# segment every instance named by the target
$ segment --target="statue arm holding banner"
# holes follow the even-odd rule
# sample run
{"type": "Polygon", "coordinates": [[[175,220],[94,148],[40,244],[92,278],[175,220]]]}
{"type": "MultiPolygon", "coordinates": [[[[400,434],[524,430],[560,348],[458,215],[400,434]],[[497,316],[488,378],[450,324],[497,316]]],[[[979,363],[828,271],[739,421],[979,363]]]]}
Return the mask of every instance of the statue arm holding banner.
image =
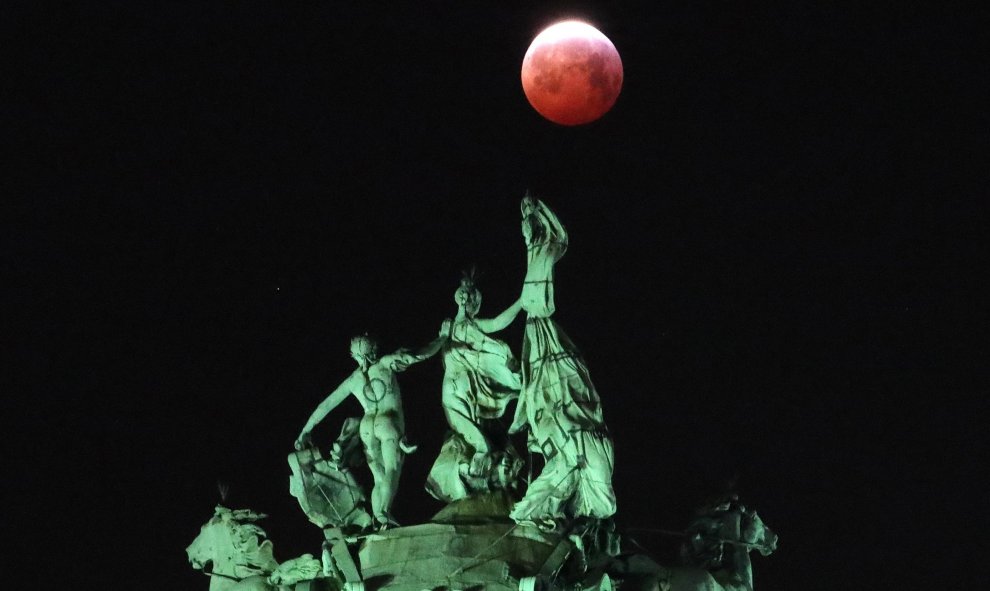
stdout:
{"type": "Polygon", "coordinates": [[[316,409],[309,418],[296,441],[295,446],[298,449],[305,447],[305,440],[313,429],[352,392],[352,384],[355,374],[352,374],[339,385],[316,409]]]}

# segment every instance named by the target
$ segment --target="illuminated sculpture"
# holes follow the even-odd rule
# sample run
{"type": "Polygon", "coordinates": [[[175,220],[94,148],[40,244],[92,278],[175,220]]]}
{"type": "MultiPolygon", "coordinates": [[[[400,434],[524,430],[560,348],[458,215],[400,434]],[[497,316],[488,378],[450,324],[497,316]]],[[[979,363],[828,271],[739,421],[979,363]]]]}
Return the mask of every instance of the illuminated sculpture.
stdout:
{"type": "Polygon", "coordinates": [[[220,506],[187,551],[191,564],[204,571],[211,565],[210,591],[417,591],[428,589],[506,591],[613,591],[618,585],[622,591],[754,591],[749,552],[772,553],[778,540],[755,512],[744,507],[733,497],[725,497],[701,510],[685,532],[668,532],[682,537],[682,566],[664,567],[643,554],[620,552],[623,538],[612,519],[617,504],[612,486],[613,444],[604,422],[601,402],[583,358],[555,320],[554,268],[568,248],[568,234],[554,212],[544,203],[527,195],[521,202],[522,231],[527,253],[527,270],[519,299],[494,318],[478,318],[482,296],[472,275],[465,276],[454,296],[458,314],[442,323],[439,336],[418,352],[404,349],[379,357],[376,343],[365,335],[351,340],[351,355],[359,366],[312,412],[289,455],[291,492],[311,522],[322,528],[325,540],[320,561],[307,555],[278,565],[264,531],[254,523],[264,515],[220,506]],[[440,402],[451,429],[427,478],[427,491],[447,505],[426,522],[398,528],[390,513],[405,455],[416,449],[407,444],[397,373],[440,353],[444,368],[440,402]],[[362,403],[364,417],[344,419],[340,434],[326,456],[311,440],[310,432],[350,394],[362,403]],[[510,439],[526,437],[528,450],[544,457],[543,469],[523,487],[519,475],[523,463],[510,439]],[[524,310],[527,318],[519,363],[507,343],[490,336],[508,326],[524,310]],[[374,479],[369,502],[353,471],[364,456],[374,479]]]}
{"type": "Polygon", "coordinates": [[[530,448],[544,456],[546,464],[539,477],[530,484],[525,495],[514,508],[511,515],[516,520],[533,520],[550,524],[555,520],[570,517],[608,518],[616,512],[616,503],[611,481],[613,466],[613,446],[603,419],[600,399],[591,380],[587,367],[574,345],[551,317],[555,313],[553,267],[565,253],[568,245],[567,232],[554,213],[542,202],[527,196],[522,201],[522,231],[527,250],[527,272],[522,291],[522,306],[527,315],[523,346],[523,387],[511,431],[528,430],[530,448]]]}
{"type": "Polygon", "coordinates": [[[443,410],[452,431],[446,440],[427,480],[427,489],[435,498],[448,502],[465,498],[474,493],[509,488],[522,462],[495,420],[503,416],[509,403],[518,397],[521,384],[516,360],[507,344],[488,335],[506,328],[518,314],[521,308],[518,300],[495,318],[477,318],[483,296],[471,276],[466,276],[453,297],[459,308],[456,316],[443,322],[439,337],[420,355],[426,357],[441,351],[444,369],[441,396],[443,410]]]}
{"type": "Polygon", "coordinates": [[[359,432],[369,467],[375,480],[370,502],[374,519],[382,526],[396,523],[388,513],[397,490],[404,455],[416,449],[404,442],[404,418],[396,374],[421,359],[403,350],[379,358],[377,343],[366,335],[354,337],[351,341],[350,354],[358,364],[357,369],[336,388],[314,411],[303,428],[295,444],[297,451],[309,446],[309,433],[318,424],[350,394],[361,402],[365,414],[360,423],[359,432]]]}
{"type": "Polygon", "coordinates": [[[222,505],[217,505],[213,517],[202,526],[200,533],[186,549],[187,557],[194,568],[204,570],[210,577],[209,591],[271,591],[289,589],[297,582],[315,579],[323,570],[320,561],[307,554],[280,564],[273,557],[273,545],[262,528],[254,523],[268,516],[246,509],[232,510],[222,505]]]}
{"type": "Polygon", "coordinates": [[[367,499],[364,491],[351,470],[360,465],[364,457],[359,436],[360,420],[350,416],[344,422],[339,436],[332,446],[329,458],[325,459],[317,446],[309,445],[288,455],[288,460],[292,472],[290,476],[290,494],[297,499],[310,521],[322,528],[334,527],[347,531],[367,529],[373,522],[367,510],[367,499]]]}
{"type": "Polygon", "coordinates": [[[777,535],[764,524],[757,512],[741,505],[735,495],[729,495],[700,510],[685,532],[680,552],[685,567],[670,569],[668,579],[672,591],[689,591],[700,590],[750,591],[754,590],[752,568],[749,552],[756,550],[766,557],[776,550],[778,539],[777,535]]]}

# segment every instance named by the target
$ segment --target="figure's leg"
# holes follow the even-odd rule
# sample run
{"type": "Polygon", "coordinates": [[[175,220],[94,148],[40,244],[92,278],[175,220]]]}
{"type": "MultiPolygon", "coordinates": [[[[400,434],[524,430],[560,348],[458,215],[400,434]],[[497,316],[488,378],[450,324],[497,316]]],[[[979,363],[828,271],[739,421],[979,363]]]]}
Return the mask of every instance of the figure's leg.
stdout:
{"type": "Polygon", "coordinates": [[[360,434],[365,451],[366,459],[374,481],[371,493],[371,507],[373,514],[377,517],[381,504],[380,499],[382,488],[381,483],[386,479],[382,468],[380,442],[375,435],[375,415],[368,413],[361,419],[360,434]]]}
{"type": "Polygon", "coordinates": [[[442,405],[450,427],[456,432],[461,435],[465,442],[475,450],[471,463],[471,474],[480,476],[485,470],[486,460],[490,468],[490,459],[488,455],[491,450],[491,445],[474,418],[475,413],[471,407],[469,399],[470,383],[468,377],[463,374],[455,378],[443,380],[442,405]]]}
{"type": "Polygon", "coordinates": [[[576,485],[576,478],[575,471],[563,458],[565,452],[559,452],[548,461],[539,476],[531,482],[523,498],[515,504],[510,514],[511,518],[517,522],[532,522],[542,525],[551,523],[556,518],[564,515],[564,505],[573,495],[576,485]]]}
{"type": "Polygon", "coordinates": [[[393,413],[386,413],[378,416],[375,421],[375,435],[379,442],[381,465],[383,477],[380,485],[381,490],[378,499],[379,504],[377,508],[379,520],[386,522],[389,518],[389,511],[393,500],[397,492],[403,458],[403,454],[400,449],[400,441],[402,435],[397,427],[396,418],[393,413]]]}
{"type": "Polygon", "coordinates": [[[614,455],[612,441],[604,434],[588,432],[575,432],[573,441],[577,445],[578,479],[575,495],[570,504],[575,516],[585,516],[602,519],[609,517],[616,512],[616,501],[612,483],[614,455]]]}

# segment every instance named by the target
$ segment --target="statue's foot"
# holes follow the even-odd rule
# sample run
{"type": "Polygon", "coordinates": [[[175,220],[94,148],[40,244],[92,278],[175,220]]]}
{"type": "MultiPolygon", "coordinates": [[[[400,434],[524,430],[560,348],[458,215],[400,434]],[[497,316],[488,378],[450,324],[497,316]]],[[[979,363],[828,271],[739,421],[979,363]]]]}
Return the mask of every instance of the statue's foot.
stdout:
{"type": "Polygon", "coordinates": [[[400,525],[389,513],[383,513],[375,516],[375,520],[378,526],[378,530],[381,531],[389,528],[390,527],[397,527],[400,525]]]}
{"type": "Polygon", "coordinates": [[[410,454],[414,452],[418,449],[418,445],[412,444],[406,437],[402,437],[399,441],[399,446],[401,450],[404,454],[410,454]]]}
{"type": "Polygon", "coordinates": [[[554,532],[558,527],[557,521],[549,517],[530,517],[532,518],[518,520],[516,524],[523,526],[527,526],[536,528],[548,533],[554,532]]]}

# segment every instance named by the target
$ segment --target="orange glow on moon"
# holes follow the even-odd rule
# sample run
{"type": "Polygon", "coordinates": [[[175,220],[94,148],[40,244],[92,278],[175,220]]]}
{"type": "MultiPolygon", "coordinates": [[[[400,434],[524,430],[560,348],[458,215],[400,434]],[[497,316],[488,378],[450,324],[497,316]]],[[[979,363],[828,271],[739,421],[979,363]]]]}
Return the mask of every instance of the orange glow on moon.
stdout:
{"type": "Polygon", "coordinates": [[[523,90],[532,107],[547,119],[562,125],[573,126],[591,122],[599,118],[612,108],[620,92],[623,79],[622,63],[617,50],[610,40],[594,27],[583,22],[570,20],[552,25],[535,37],[524,57],[521,74],[523,90]]]}

